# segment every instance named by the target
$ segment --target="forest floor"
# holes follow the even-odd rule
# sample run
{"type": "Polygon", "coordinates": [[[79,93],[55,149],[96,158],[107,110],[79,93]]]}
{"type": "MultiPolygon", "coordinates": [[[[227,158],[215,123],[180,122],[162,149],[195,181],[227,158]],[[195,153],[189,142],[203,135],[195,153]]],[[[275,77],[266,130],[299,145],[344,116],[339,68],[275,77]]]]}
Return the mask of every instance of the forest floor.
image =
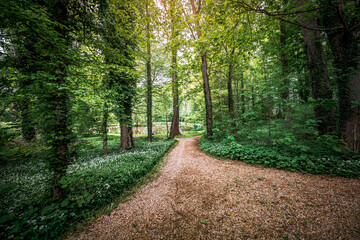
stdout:
{"type": "Polygon", "coordinates": [[[220,160],[202,153],[198,148],[198,137],[179,139],[179,143],[168,156],[159,176],[141,188],[129,201],[122,203],[108,215],[103,216],[86,226],[84,231],[68,238],[72,239],[360,239],[360,180],[292,172],[251,165],[239,161],[229,160],[220,160]]]}

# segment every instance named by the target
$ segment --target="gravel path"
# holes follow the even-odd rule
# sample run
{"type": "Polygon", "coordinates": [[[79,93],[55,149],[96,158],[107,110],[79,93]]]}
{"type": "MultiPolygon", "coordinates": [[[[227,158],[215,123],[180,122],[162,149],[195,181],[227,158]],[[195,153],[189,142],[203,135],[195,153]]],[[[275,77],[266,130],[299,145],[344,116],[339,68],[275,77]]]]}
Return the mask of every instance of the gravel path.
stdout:
{"type": "Polygon", "coordinates": [[[198,150],[197,141],[198,137],[185,139],[180,139],[177,147],[173,149],[161,171],[161,176],[141,188],[131,200],[118,206],[109,216],[105,215],[90,224],[87,229],[74,239],[352,239],[360,239],[360,181],[355,179],[335,178],[324,176],[296,173],[250,165],[238,161],[214,159],[198,150]]]}

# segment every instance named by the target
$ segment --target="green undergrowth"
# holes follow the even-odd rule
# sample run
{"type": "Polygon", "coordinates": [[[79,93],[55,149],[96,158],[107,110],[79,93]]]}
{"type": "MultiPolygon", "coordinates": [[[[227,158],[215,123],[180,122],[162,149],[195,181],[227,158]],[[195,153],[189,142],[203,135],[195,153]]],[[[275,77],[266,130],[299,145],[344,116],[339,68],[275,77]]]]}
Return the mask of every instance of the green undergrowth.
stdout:
{"type": "Polygon", "coordinates": [[[21,153],[15,154],[16,159],[8,160],[1,168],[1,177],[0,181],[1,195],[0,201],[1,209],[0,228],[0,239],[52,239],[60,235],[77,223],[92,216],[111,203],[137,184],[148,174],[174,144],[175,140],[148,142],[143,138],[135,138],[135,147],[127,151],[118,151],[120,139],[116,136],[109,136],[108,144],[109,154],[105,157],[102,153],[102,141],[100,137],[94,137],[83,139],[76,145],[77,153],[67,170],[67,176],[61,181],[67,194],[65,199],[58,201],[51,198],[51,174],[48,169],[45,151],[40,148],[37,159],[34,154],[27,158],[24,155],[22,161],[19,160],[21,153]]]}
{"type": "Polygon", "coordinates": [[[262,165],[268,167],[272,167],[280,169],[295,171],[346,177],[353,178],[360,178],[360,155],[342,151],[338,149],[329,147],[325,142],[317,140],[302,142],[292,145],[282,144],[270,145],[251,143],[239,143],[231,139],[227,139],[222,141],[210,141],[202,137],[199,142],[200,149],[206,153],[218,157],[239,160],[249,163],[262,165]]]}

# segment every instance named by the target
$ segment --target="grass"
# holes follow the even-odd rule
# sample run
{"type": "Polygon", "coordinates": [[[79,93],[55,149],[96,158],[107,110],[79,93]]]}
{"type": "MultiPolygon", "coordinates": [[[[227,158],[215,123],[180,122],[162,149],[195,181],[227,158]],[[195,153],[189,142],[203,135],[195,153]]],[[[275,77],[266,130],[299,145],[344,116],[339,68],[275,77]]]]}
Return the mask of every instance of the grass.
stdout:
{"type": "Polygon", "coordinates": [[[67,193],[67,198],[57,202],[51,198],[51,175],[47,166],[45,150],[41,151],[20,159],[21,154],[13,154],[13,160],[7,160],[5,165],[1,166],[1,174],[0,185],[2,196],[0,200],[1,209],[0,228],[4,229],[0,234],[0,238],[29,239],[40,239],[54,238],[76,223],[92,216],[127,192],[142,181],[154,168],[174,143],[174,140],[149,143],[143,138],[137,138],[133,149],[122,152],[117,150],[120,140],[118,136],[109,136],[108,144],[109,156],[102,156],[102,142],[101,137],[92,137],[84,139],[85,141],[78,146],[78,153],[73,159],[67,170],[67,176],[61,181],[67,193]]]}
{"type": "Polygon", "coordinates": [[[184,133],[180,135],[177,135],[176,138],[189,138],[201,135],[204,133],[204,130],[200,130],[202,131],[189,131],[184,133]]]}

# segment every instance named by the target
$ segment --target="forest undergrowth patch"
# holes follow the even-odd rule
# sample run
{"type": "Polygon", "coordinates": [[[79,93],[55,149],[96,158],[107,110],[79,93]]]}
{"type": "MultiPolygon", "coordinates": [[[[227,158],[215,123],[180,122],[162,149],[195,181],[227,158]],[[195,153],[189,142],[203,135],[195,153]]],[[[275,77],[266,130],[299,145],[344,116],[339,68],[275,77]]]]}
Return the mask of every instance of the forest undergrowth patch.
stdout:
{"type": "Polygon", "coordinates": [[[328,175],[352,178],[360,178],[360,156],[354,153],[335,150],[327,147],[325,145],[315,141],[308,141],[301,144],[294,145],[278,144],[259,144],[246,142],[242,143],[227,139],[217,141],[215,140],[210,141],[203,137],[199,139],[199,147],[207,154],[223,158],[228,158],[243,161],[247,163],[262,165],[266,167],[272,167],[286,170],[328,175]]]}
{"type": "Polygon", "coordinates": [[[77,147],[77,153],[72,162],[68,167],[66,177],[62,179],[62,184],[68,197],[57,202],[51,198],[51,175],[46,162],[46,150],[42,149],[38,153],[28,157],[24,156],[19,162],[19,154],[15,154],[16,159],[7,161],[1,168],[0,190],[2,196],[0,200],[1,210],[0,226],[1,230],[0,237],[4,239],[53,239],[80,221],[88,218],[97,213],[100,209],[109,204],[137,184],[141,178],[150,172],[176,141],[172,140],[148,143],[144,138],[136,138],[136,147],[126,151],[117,151],[120,141],[119,137],[110,136],[108,141],[109,155],[105,156],[102,153],[102,141],[100,137],[85,138],[77,147]]]}

